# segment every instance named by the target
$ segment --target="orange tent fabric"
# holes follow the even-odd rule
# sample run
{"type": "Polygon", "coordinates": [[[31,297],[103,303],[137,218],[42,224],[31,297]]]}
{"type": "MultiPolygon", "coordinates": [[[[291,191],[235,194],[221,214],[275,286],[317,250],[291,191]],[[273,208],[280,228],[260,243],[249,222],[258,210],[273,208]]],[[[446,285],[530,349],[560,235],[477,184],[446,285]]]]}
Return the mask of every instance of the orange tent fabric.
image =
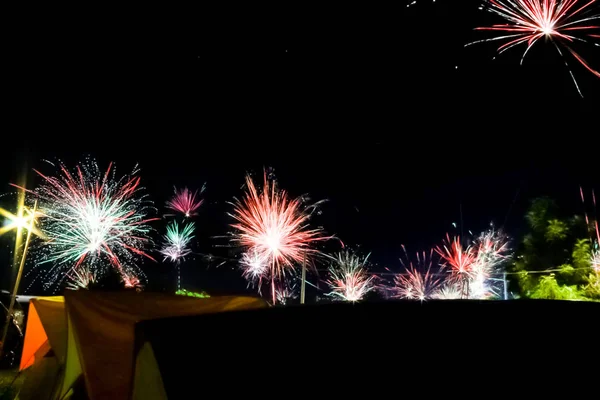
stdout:
{"type": "Polygon", "coordinates": [[[20,364],[20,371],[32,365],[35,360],[36,353],[40,352],[45,354],[44,347],[46,350],[53,348],[59,359],[63,356],[66,350],[66,321],[65,316],[64,297],[55,297],[37,298],[31,300],[28,313],[26,329],[22,354],[20,364]]]}
{"type": "MultiPolygon", "coordinates": [[[[73,291],[65,294],[69,328],[69,341],[71,341],[71,332],[76,345],[77,358],[67,355],[67,372],[71,369],[69,363],[79,364],[84,376],[87,392],[90,399],[106,399],[117,400],[129,398],[134,372],[134,339],[136,322],[167,317],[188,316],[228,311],[269,307],[262,299],[250,297],[214,297],[202,299],[153,293],[73,291]]],[[[70,342],[67,351],[74,351],[70,342]]]]}

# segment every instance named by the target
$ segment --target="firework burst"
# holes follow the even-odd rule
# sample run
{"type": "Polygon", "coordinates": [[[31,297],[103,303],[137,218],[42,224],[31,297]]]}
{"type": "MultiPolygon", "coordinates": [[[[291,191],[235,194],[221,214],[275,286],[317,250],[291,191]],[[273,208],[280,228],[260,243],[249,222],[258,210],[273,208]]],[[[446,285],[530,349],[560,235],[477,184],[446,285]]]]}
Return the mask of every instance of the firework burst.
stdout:
{"type": "Polygon", "coordinates": [[[449,283],[443,286],[439,289],[434,292],[431,299],[448,300],[462,299],[462,293],[460,288],[458,285],[449,283]]]}
{"type": "Polygon", "coordinates": [[[265,172],[262,192],[258,191],[251,177],[247,175],[246,180],[247,191],[242,200],[237,200],[233,205],[235,210],[229,215],[237,221],[230,226],[237,231],[233,234],[232,242],[244,248],[258,253],[261,258],[268,261],[268,274],[271,281],[273,303],[276,303],[275,280],[284,278],[286,273],[294,270],[296,264],[321,253],[311,246],[318,242],[332,238],[324,235],[322,229],[309,229],[308,222],[318,203],[305,208],[303,198],[289,199],[287,193],[282,190],[277,190],[275,183],[270,183],[265,172]]]}
{"type": "MultiPolygon", "coordinates": [[[[591,67],[572,47],[575,42],[590,43],[596,46],[600,45],[589,38],[597,39],[600,26],[591,22],[600,19],[600,14],[591,12],[591,8],[597,1],[591,0],[485,0],[485,8],[489,11],[502,17],[508,23],[484,27],[475,28],[479,30],[499,32],[499,36],[493,38],[475,41],[466,46],[481,42],[498,41],[506,41],[497,49],[500,54],[516,46],[522,45],[526,46],[521,59],[521,64],[531,48],[542,38],[548,39],[555,47],[563,58],[563,48],[574,57],[580,64],[597,77],[600,77],[600,73],[591,67]]],[[[566,61],[565,62],[567,67],[579,94],[582,95],[576,80],[566,61]]]]}
{"type": "MultiPolygon", "coordinates": [[[[203,203],[203,199],[198,199],[198,191],[193,192],[186,188],[179,190],[175,187],[175,192],[173,198],[167,202],[167,208],[182,214],[186,217],[196,216],[196,211],[203,203]]],[[[200,195],[205,189],[204,185],[200,191],[200,195]]]]}
{"type": "Polygon", "coordinates": [[[501,265],[509,258],[508,238],[500,232],[496,231],[492,228],[482,233],[476,240],[473,246],[476,252],[476,258],[472,268],[471,279],[469,283],[470,298],[479,299],[484,299],[492,296],[497,295],[497,291],[492,277],[499,274],[501,265]]]}
{"type": "Polygon", "coordinates": [[[364,259],[348,251],[343,251],[332,257],[333,261],[329,268],[329,278],[325,281],[331,289],[329,296],[345,301],[354,302],[362,300],[366,294],[374,289],[373,276],[370,276],[367,271],[367,263],[369,256],[368,254],[364,259]]]}
{"type": "Polygon", "coordinates": [[[70,272],[66,275],[69,279],[67,285],[67,289],[74,290],[84,289],[88,289],[90,284],[96,283],[96,276],[95,272],[84,266],[70,272]]]}
{"type": "Polygon", "coordinates": [[[443,279],[432,272],[433,262],[433,250],[428,253],[424,252],[416,254],[416,262],[410,261],[405,247],[402,245],[407,263],[403,259],[399,259],[406,270],[405,274],[398,274],[394,279],[393,296],[397,298],[423,301],[432,297],[435,292],[443,283],[443,279]]]}
{"type": "Polygon", "coordinates": [[[193,233],[195,227],[193,222],[186,224],[181,227],[177,222],[173,221],[167,225],[167,232],[164,238],[164,243],[160,253],[164,256],[164,260],[169,260],[172,262],[179,262],[192,252],[189,246],[191,241],[194,237],[193,233]]]}
{"type": "Polygon", "coordinates": [[[259,291],[260,291],[261,282],[269,274],[268,260],[265,256],[254,249],[251,249],[242,255],[240,262],[240,267],[243,272],[242,274],[244,278],[248,280],[251,285],[258,283],[259,291]]]}
{"type": "Polygon", "coordinates": [[[137,170],[117,180],[112,162],[103,174],[96,163],[90,160],[79,164],[72,173],[62,164],[58,165],[59,172],[58,176],[51,176],[35,171],[42,179],[41,186],[30,192],[39,199],[40,210],[43,214],[41,230],[50,239],[41,246],[37,265],[48,264],[52,265],[43,278],[46,287],[62,282],[70,270],[75,272],[84,263],[99,279],[110,265],[122,275],[138,275],[143,274],[135,262],[144,257],[154,260],[143,250],[152,244],[148,236],[150,229],[147,223],[157,218],[146,218],[150,208],[145,196],[139,195],[140,187],[140,178],[136,176],[137,170]]]}
{"type": "Polygon", "coordinates": [[[276,293],[277,301],[282,305],[286,305],[288,301],[296,299],[298,297],[297,292],[297,287],[295,283],[290,285],[286,284],[283,287],[276,289],[276,293]]]}

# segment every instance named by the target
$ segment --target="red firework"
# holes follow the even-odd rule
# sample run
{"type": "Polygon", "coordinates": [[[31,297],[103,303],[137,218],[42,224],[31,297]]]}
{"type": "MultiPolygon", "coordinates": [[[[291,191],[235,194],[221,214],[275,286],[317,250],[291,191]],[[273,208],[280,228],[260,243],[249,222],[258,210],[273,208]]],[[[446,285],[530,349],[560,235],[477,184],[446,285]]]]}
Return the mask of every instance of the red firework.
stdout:
{"type": "MultiPolygon", "coordinates": [[[[202,199],[197,199],[198,191],[193,192],[186,188],[178,191],[175,187],[175,192],[174,196],[171,200],[167,202],[167,208],[168,208],[181,213],[188,217],[196,215],[195,211],[202,205],[203,201],[202,199]]],[[[200,192],[204,191],[204,188],[200,191],[200,192]]]]}
{"type": "Polygon", "coordinates": [[[271,280],[273,303],[276,299],[274,282],[276,278],[281,278],[287,270],[293,270],[296,264],[300,264],[310,257],[321,253],[310,246],[317,242],[327,240],[332,236],[324,236],[322,229],[310,229],[308,223],[311,213],[315,208],[316,204],[310,207],[304,207],[302,198],[290,199],[285,191],[278,191],[275,184],[270,184],[265,172],[263,190],[259,193],[251,177],[246,177],[247,190],[242,200],[237,200],[234,204],[234,211],[231,215],[237,222],[230,226],[237,231],[234,235],[232,241],[248,250],[255,252],[263,259],[268,260],[268,269],[271,280]]]}
{"type": "MultiPolygon", "coordinates": [[[[576,0],[486,0],[488,10],[504,18],[509,23],[476,28],[477,30],[495,31],[505,33],[500,36],[494,38],[476,41],[468,44],[500,40],[507,40],[498,49],[499,54],[515,46],[526,44],[526,48],[522,58],[521,63],[532,46],[542,38],[550,39],[562,57],[561,46],[565,49],[589,71],[599,78],[600,73],[594,69],[571,47],[574,42],[590,43],[586,38],[599,38],[599,34],[592,31],[600,29],[600,25],[592,25],[591,21],[600,19],[600,14],[592,14],[590,8],[597,0],[588,0],[584,2],[576,0]]],[[[574,82],[580,94],[579,88],[571,72],[574,82]]],[[[596,46],[600,44],[592,43],[596,46]]]]}
{"type": "Polygon", "coordinates": [[[451,272],[455,277],[460,276],[464,277],[469,275],[472,271],[477,258],[477,252],[470,246],[465,247],[461,244],[460,237],[456,236],[451,240],[448,233],[446,239],[441,247],[439,246],[434,249],[441,257],[443,261],[443,265],[451,267],[451,272]]]}

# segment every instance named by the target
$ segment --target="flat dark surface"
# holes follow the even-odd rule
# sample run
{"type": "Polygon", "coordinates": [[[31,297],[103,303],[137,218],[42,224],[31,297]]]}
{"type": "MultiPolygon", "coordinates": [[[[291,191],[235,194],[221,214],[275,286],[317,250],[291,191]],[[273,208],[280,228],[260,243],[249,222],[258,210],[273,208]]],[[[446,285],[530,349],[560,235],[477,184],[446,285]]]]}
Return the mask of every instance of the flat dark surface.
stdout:
{"type": "MultiPolygon", "coordinates": [[[[148,340],[152,344],[169,398],[183,398],[197,392],[223,397],[256,395],[262,398],[305,396],[342,398],[349,396],[380,398],[401,393],[425,394],[450,393],[454,384],[464,388],[466,397],[477,397],[475,393],[498,386],[510,392],[544,392],[548,386],[540,383],[552,371],[562,376],[550,385],[558,392],[568,387],[573,371],[568,369],[597,356],[599,351],[592,346],[581,346],[581,340],[593,329],[590,317],[600,312],[600,304],[551,301],[473,302],[450,301],[432,303],[399,302],[347,305],[333,305],[283,308],[141,322],[136,329],[138,340],[148,340]]],[[[493,398],[490,392],[482,398],[493,398]]]]}

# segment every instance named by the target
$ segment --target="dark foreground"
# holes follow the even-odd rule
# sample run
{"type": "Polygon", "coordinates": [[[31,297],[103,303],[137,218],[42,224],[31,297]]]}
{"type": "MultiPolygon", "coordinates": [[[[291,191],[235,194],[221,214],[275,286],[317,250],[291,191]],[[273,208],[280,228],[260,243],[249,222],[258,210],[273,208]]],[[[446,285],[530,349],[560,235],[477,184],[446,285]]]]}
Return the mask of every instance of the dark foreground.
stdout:
{"type": "Polygon", "coordinates": [[[136,343],[151,342],[168,398],[188,398],[192,394],[226,398],[233,396],[272,398],[420,398],[434,395],[497,398],[498,392],[507,390],[513,395],[549,393],[555,395],[592,390],[595,381],[585,379],[597,366],[600,336],[595,324],[600,314],[600,303],[545,301],[472,302],[453,301],[433,302],[421,303],[347,304],[281,308],[149,321],[137,324],[136,343]]]}

